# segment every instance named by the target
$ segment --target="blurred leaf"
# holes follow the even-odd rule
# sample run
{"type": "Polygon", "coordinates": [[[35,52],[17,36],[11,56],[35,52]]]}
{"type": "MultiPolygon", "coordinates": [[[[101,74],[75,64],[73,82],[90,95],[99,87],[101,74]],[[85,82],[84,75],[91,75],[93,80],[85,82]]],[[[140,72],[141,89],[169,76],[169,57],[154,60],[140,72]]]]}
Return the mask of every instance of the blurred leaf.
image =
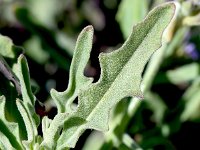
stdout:
{"type": "Polygon", "coordinates": [[[105,18],[103,13],[100,8],[95,5],[95,1],[91,1],[91,0],[89,1],[84,1],[83,3],[82,10],[82,14],[84,14],[87,19],[90,23],[91,24],[93,25],[96,30],[102,30],[104,28],[105,24],[105,18]]]}
{"type": "Polygon", "coordinates": [[[199,91],[200,81],[199,77],[197,78],[196,79],[192,81],[192,83],[185,92],[183,96],[181,97],[185,100],[188,101],[193,95],[199,91]]]}
{"type": "Polygon", "coordinates": [[[32,15],[36,18],[38,22],[45,26],[49,28],[55,28],[56,26],[56,18],[64,8],[64,7],[66,3],[64,0],[60,0],[59,2],[56,0],[25,0],[27,1],[26,3],[29,10],[32,15]]]}
{"type": "Polygon", "coordinates": [[[198,15],[192,16],[188,16],[183,19],[183,24],[189,26],[199,26],[200,24],[200,13],[196,14],[198,15]]]}
{"type": "Polygon", "coordinates": [[[103,133],[102,133],[98,131],[93,131],[87,139],[82,150],[99,150],[101,145],[104,143],[104,137],[103,133]]]}
{"type": "Polygon", "coordinates": [[[143,19],[146,15],[148,11],[148,1],[146,0],[122,0],[119,6],[119,10],[118,10],[116,18],[120,25],[124,38],[127,38],[130,34],[134,25],[135,25],[143,19]]]}
{"type": "Polygon", "coordinates": [[[156,93],[150,92],[146,92],[145,97],[148,100],[144,101],[148,104],[149,109],[150,107],[153,113],[153,118],[154,120],[152,121],[158,122],[156,123],[161,124],[163,119],[164,114],[167,109],[167,107],[161,98],[156,93]]]}
{"type": "Polygon", "coordinates": [[[14,4],[13,0],[1,0],[0,3],[0,11],[1,9],[0,14],[0,28],[1,26],[3,27],[10,24],[16,24],[17,22],[17,21],[14,14],[13,13],[13,8],[14,4]]]}
{"type": "Polygon", "coordinates": [[[193,80],[199,76],[200,69],[199,68],[199,64],[195,63],[191,63],[191,64],[184,65],[180,67],[173,70],[170,70],[166,72],[166,75],[170,82],[174,84],[178,84],[188,82],[192,80],[193,80]]]}
{"type": "Polygon", "coordinates": [[[191,1],[182,1],[181,6],[181,13],[183,16],[187,16],[190,15],[192,8],[192,1],[194,0],[189,0],[191,1]]]}
{"type": "Polygon", "coordinates": [[[67,47],[67,51],[71,57],[72,56],[73,56],[75,44],[73,43],[75,43],[75,39],[72,38],[66,35],[65,33],[61,32],[57,32],[55,36],[56,36],[56,40],[59,45],[64,49],[67,47]]]}
{"type": "Polygon", "coordinates": [[[198,119],[200,118],[200,113],[199,109],[200,105],[200,78],[197,78],[197,79],[193,81],[193,83],[184,94],[183,97],[185,104],[185,108],[181,115],[181,120],[184,121],[198,119]]]}
{"type": "Polygon", "coordinates": [[[122,142],[123,140],[123,144],[127,147],[127,150],[129,149],[130,150],[142,150],[142,148],[140,148],[138,144],[127,134],[124,134],[123,137],[122,142]]]}
{"type": "Polygon", "coordinates": [[[22,53],[22,49],[17,48],[19,47],[14,46],[12,40],[9,38],[5,36],[2,36],[0,33],[0,55],[4,56],[2,57],[13,58],[11,59],[16,58],[16,54],[20,53],[21,51],[22,53]]]}
{"type": "Polygon", "coordinates": [[[181,45],[184,43],[185,35],[187,35],[189,30],[190,29],[184,26],[181,26],[181,27],[177,29],[174,36],[173,37],[172,41],[170,42],[169,42],[166,52],[165,57],[168,58],[173,56],[180,44],[181,45]]]}
{"type": "Polygon", "coordinates": [[[200,118],[199,112],[200,113],[199,109],[200,105],[200,91],[199,91],[193,95],[193,96],[190,98],[191,99],[186,102],[186,106],[181,116],[181,120],[184,121],[189,120],[196,119],[200,118]]]}
{"type": "Polygon", "coordinates": [[[65,69],[69,69],[71,59],[66,49],[62,49],[58,44],[55,39],[55,33],[51,30],[49,29],[37,22],[37,20],[30,15],[30,13],[27,8],[19,5],[15,9],[17,19],[23,24],[25,28],[26,28],[34,35],[38,36],[40,39],[41,40],[43,49],[48,52],[53,59],[58,63],[61,68],[65,69]]]}
{"type": "Polygon", "coordinates": [[[33,36],[33,37],[26,41],[24,45],[24,46],[26,49],[26,54],[34,60],[40,64],[44,64],[48,61],[49,57],[50,57],[48,52],[44,50],[43,49],[41,46],[41,42],[39,38],[37,36],[33,36]]]}

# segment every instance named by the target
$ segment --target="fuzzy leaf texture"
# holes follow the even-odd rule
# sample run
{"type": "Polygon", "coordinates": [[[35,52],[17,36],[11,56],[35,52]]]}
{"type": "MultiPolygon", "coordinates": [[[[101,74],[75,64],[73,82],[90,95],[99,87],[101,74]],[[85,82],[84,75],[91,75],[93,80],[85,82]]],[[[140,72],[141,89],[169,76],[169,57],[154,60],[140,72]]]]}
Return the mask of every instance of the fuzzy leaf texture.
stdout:
{"type": "Polygon", "coordinates": [[[69,84],[67,90],[63,92],[58,92],[54,90],[51,91],[51,94],[56,103],[58,108],[58,112],[71,112],[71,105],[72,103],[78,95],[78,94],[80,90],[85,88],[92,83],[93,80],[84,76],[84,68],[86,67],[88,60],[89,59],[92,46],[92,42],[93,30],[91,26],[88,26],[81,32],[77,40],[77,41],[73,57],[72,62],[70,67],[70,71],[69,84]]]}
{"type": "MultiPolygon", "coordinates": [[[[9,93],[0,97],[0,114],[1,112],[0,119],[0,127],[1,125],[0,134],[0,149],[4,150],[5,149],[32,149],[37,141],[38,137],[37,128],[39,124],[39,118],[36,113],[34,107],[36,99],[31,90],[29,71],[28,67],[27,62],[24,56],[22,55],[18,58],[18,62],[14,66],[12,70],[0,54],[1,66],[6,73],[5,75],[7,79],[15,83],[16,89],[18,91],[18,95],[16,96],[9,93]],[[10,109],[14,112],[8,115],[8,111],[10,109]],[[12,120],[8,119],[9,115],[16,120],[12,120]],[[6,103],[8,103],[9,107],[6,107],[6,103]],[[18,114],[21,115],[18,119],[18,114]],[[16,85],[20,85],[17,87],[16,85]]],[[[3,56],[9,57],[13,58],[10,56],[16,57],[15,53],[21,48],[17,49],[16,48],[13,43],[9,38],[0,35],[0,51],[3,56]],[[5,53],[6,51],[11,53],[5,53]]],[[[10,89],[6,89],[7,91],[10,89]]]]}
{"type": "Polygon", "coordinates": [[[39,124],[39,116],[36,114],[34,106],[35,104],[36,99],[32,92],[30,82],[29,70],[28,67],[27,62],[24,56],[23,55],[19,55],[21,56],[18,59],[18,69],[17,74],[20,81],[21,86],[22,96],[23,101],[19,99],[16,100],[16,103],[19,111],[24,121],[26,128],[28,139],[25,141],[23,141],[24,147],[26,147],[26,149],[31,149],[33,146],[38,135],[37,128],[39,124]]]}
{"type": "MultiPolygon", "coordinates": [[[[52,145],[51,137],[44,139],[42,145],[50,149],[54,148],[61,149],[68,147],[74,147],[81,134],[87,129],[93,129],[103,131],[108,131],[108,123],[109,113],[112,107],[122,99],[122,98],[131,96],[134,97],[143,97],[140,87],[142,78],[141,75],[145,65],[154,52],[161,47],[163,32],[173,18],[175,11],[175,3],[167,3],[157,7],[151,11],[145,19],[140,23],[133,27],[132,33],[122,46],[118,49],[110,53],[101,53],[99,58],[101,69],[101,76],[97,83],[91,83],[88,85],[79,89],[77,93],[78,97],[78,108],[67,115],[64,121],[64,126],[61,134],[57,141],[57,145],[52,145]]],[[[88,60],[90,46],[92,42],[86,38],[81,41],[81,35],[90,36],[94,29],[89,25],[82,32],[77,43],[75,54],[73,60],[76,65],[72,65],[70,71],[74,71],[74,67],[81,68],[78,73],[83,75],[83,68],[88,60]],[[84,61],[84,64],[81,63],[81,57],[77,58],[77,53],[81,53],[87,57],[84,61]]],[[[56,101],[61,101],[55,92],[51,92],[52,96],[56,101]]],[[[75,84],[80,85],[80,81],[77,76],[75,84]]],[[[59,130],[55,128],[54,130],[55,136],[59,130]]],[[[63,122],[63,116],[61,118],[60,122],[63,122]]]]}
{"type": "Polygon", "coordinates": [[[0,96],[0,127],[1,125],[0,132],[0,149],[4,150],[9,149],[17,149],[22,150],[23,148],[21,144],[21,141],[19,131],[19,127],[17,123],[13,122],[9,122],[6,117],[5,114],[5,106],[6,100],[4,96],[0,96]]]}

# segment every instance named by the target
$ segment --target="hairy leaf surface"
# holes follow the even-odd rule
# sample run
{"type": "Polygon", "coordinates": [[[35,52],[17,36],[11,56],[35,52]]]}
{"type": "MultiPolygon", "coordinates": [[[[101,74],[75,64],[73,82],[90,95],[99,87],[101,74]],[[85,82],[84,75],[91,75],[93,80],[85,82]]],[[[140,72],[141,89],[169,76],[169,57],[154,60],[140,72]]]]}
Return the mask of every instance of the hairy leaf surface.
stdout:
{"type": "Polygon", "coordinates": [[[23,148],[21,144],[20,136],[19,131],[19,125],[17,123],[13,122],[11,122],[7,121],[5,114],[5,106],[6,100],[4,96],[0,96],[0,127],[1,125],[0,132],[0,149],[5,150],[9,148],[12,149],[17,149],[22,150],[23,148]]]}
{"type": "Polygon", "coordinates": [[[88,26],[81,32],[77,40],[77,41],[73,57],[72,62],[70,68],[70,74],[68,87],[66,91],[62,92],[58,92],[54,90],[51,91],[51,94],[56,103],[58,107],[58,111],[61,112],[70,112],[71,110],[71,105],[75,98],[77,97],[80,90],[85,88],[90,84],[91,84],[93,80],[92,78],[88,78],[84,76],[84,70],[87,64],[88,60],[89,59],[92,46],[93,28],[92,26],[88,26]]]}
{"type": "Polygon", "coordinates": [[[21,114],[25,124],[28,137],[28,140],[23,142],[23,143],[25,147],[29,147],[32,146],[33,143],[35,143],[35,139],[38,134],[37,129],[38,124],[39,126],[39,118],[35,111],[35,109],[34,107],[36,99],[32,92],[30,82],[29,70],[28,67],[27,62],[24,56],[22,54],[18,59],[18,74],[17,74],[20,81],[22,92],[22,97],[23,101],[17,99],[16,102],[18,109],[21,114]]]}
{"type": "MultiPolygon", "coordinates": [[[[91,84],[86,88],[82,90],[78,96],[79,100],[79,104],[77,110],[71,114],[66,118],[65,124],[61,135],[58,141],[56,149],[61,149],[67,147],[74,147],[80,135],[87,129],[94,129],[102,131],[108,131],[108,124],[109,112],[111,108],[123,98],[128,96],[137,97],[144,97],[140,89],[141,79],[141,75],[145,65],[151,56],[157,49],[161,47],[162,37],[163,32],[170,22],[174,15],[175,7],[174,3],[168,3],[157,7],[151,11],[144,21],[136,25],[133,29],[131,34],[122,47],[115,51],[110,53],[101,53],[99,57],[100,64],[101,68],[101,75],[99,81],[95,83],[91,84]]],[[[48,147],[48,142],[46,144],[48,147]]],[[[84,47],[81,48],[84,50],[84,47]]]]}
{"type": "MultiPolygon", "coordinates": [[[[144,67],[153,53],[161,47],[163,32],[170,22],[174,15],[175,9],[174,3],[167,3],[157,7],[149,13],[149,15],[140,23],[133,27],[133,29],[130,35],[123,45],[118,49],[110,53],[101,53],[99,59],[101,70],[101,74],[100,78],[96,83],[92,83],[92,79],[84,76],[84,70],[88,62],[92,45],[93,27],[91,26],[86,27],[80,34],[77,41],[73,58],[70,70],[70,79],[68,89],[63,92],[51,91],[51,95],[58,107],[58,113],[52,120],[47,117],[43,118],[42,122],[43,140],[38,134],[37,128],[39,124],[39,119],[34,108],[36,98],[33,94],[31,89],[29,71],[26,59],[22,54],[18,59],[17,70],[14,71],[19,79],[22,99],[16,96],[16,105],[22,117],[27,135],[27,139],[21,138],[19,132],[20,124],[9,122],[6,117],[5,107],[6,101],[5,96],[0,96],[0,106],[1,110],[0,121],[1,128],[0,129],[0,148],[3,149],[7,148],[12,149],[56,149],[73,148],[81,134],[87,129],[93,129],[101,131],[109,131],[108,122],[110,110],[121,100],[126,97],[136,97],[143,98],[143,94],[140,87],[141,86],[142,74],[144,67]],[[78,106],[74,109],[70,108],[74,100],[78,95],[78,106]]],[[[13,58],[14,53],[11,49],[13,45],[2,45],[0,41],[0,46],[6,46],[11,51],[6,55],[10,58],[13,58]]],[[[1,50],[5,48],[0,47],[1,50]]]]}

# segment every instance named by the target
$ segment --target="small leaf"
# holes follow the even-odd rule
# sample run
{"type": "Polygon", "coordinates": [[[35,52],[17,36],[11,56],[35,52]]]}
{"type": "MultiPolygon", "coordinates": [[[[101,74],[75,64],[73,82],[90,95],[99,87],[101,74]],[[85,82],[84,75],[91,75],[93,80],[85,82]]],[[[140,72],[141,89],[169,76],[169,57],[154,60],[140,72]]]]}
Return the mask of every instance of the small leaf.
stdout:
{"type": "Polygon", "coordinates": [[[53,58],[60,67],[64,69],[69,69],[70,61],[71,63],[71,58],[64,49],[60,47],[56,41],[54,32],[52,32],[52,29],[49,29],[44,26],[37,21],[36,18],[34,18],[29,10],[25,5],[20,5],[20,4],[15,6],[15,15],[18,21],[28,30],[32,33],[32,35],[38,36],[40,38],[43,50],[47,51],[49,55],[53,58]]]}
{"type": "Polygon", "coordinates": [[[200,13],[196,14],[198,15],[192,16],[188,16],[183,19],[183,24],[189,26],[200,26],[200,13]]]}
{"type": "Polygon", "coordinates": [[[20,80],[21,87],[23,92],[22,95],[23,99],[25,103],[30,105],[34,105],[35,101],[35,98],[31,90],[30,82],[29,71],[26,59],[25,58],[22,54],[18,59],[18,66],[19,68],[18,73],[18,77],[20,80]]]}
{"type": "Polygon", "coordinates": [[[199,77],[197,78],[196,79],[192,81],[192,85],[188,88],[182,97],[182,100],[183,98],[185,105],[183,106],[185,106],[180,118],[182,122],[190,120],[195,120],[199,118],[200,116],[199,114],[200,110],[199,112],[200,103],[199,99],[200,95],[200,79],[199,77]]]}
{"type": "Polygon", "coordinates": [[[52,121],[51,119],[50,119],[46,116],[45,115],[42,119],[42,133],[46,133],[46,132],[50,125],[52,121]]]}
{"type": "Polygon", "coordinates": [[[71,112],[71,105],[74,100],[78,95],[79,91],[86,88],[87,87],[92,83],[92,79],[84,76],[84,68],[86,67],[88,60],[90,56],[90,52],[92,47],[93,27],[91,26],[87,26],[87,27],[83,29],[78,38],[77,41],[75,49],[74,54],[70,68],[70,72],[69,83],[67,90],[63,92],[57,92],[54,90],[51,91],[51,94],[53,98],[56,103],[58,108],[58,112],[71,112]]]}
{"type": "Polygon", "coordinates": [[[102,131],[108,131],[108,121],[110,109],[123,98],[128,96],[137,97],[143,97],[142,93],[140,89],[141,79],[141,75],[145,65],[151,56],[157,49],[161,47],[162,35],[165,29],[171,21],[174,15],[175,9],[175,3],[168,3],[157,7],[152,11],[149,14],[144,21],[136,25],[133,29],[131,34],[125,43],[117,50],[108,54],[102,53],[99,57],[101,69],[101,75],[99,80],[97,83],[91,84],[86,88],[79,94],[79,104],[77,110],[71,114],[69,116],[66,120],[62,133],[58,141],[57,149],[61,149],[67,147],[74,147],[80,135],[87,129],[94,129],[102,131]]]}
{"type": "Polygon", "coordinates": [[[32,92],[30,82],[29,70],[28,67],[27,62],[24,56],[23,55],[19,55],[21,56],[18,59],[18,77],[20,81],[22,94],[23,102],[26,108],[29,112],[30,116],[32,116],[34,120],[36,126],[40,125],[39,124],[39,118],[36,114],[35,111],[35,107],[34,107],[36,99],[32,92]]]}
{"type": "Polygon", "coordinates": [[[199,68],[199,64],[195,63],[190,63],[192,64],[183,65],[180,67],[176,68],[172,70],[168,70],[166,73],[166,75],[168,79],[171,83],[176,84],[185,83],[191,81],[195,79],[199,76],[200,69],[199,68]]]}
{"type": "MultiPolygon", "coordinates": [[[[27,130],[28,140],[27,140],[25,145],[28,145],[26,144],[30,145],[33,144],[34,140],[37,135],[37,128],[35,128],[33,121],[31,118],[32,118],[28,112],[27,111],[23,103],[23,101],[22,101],[18,99],[17,98],[16,102],[18,109],[22,116],[25,123],[26,129],[27,130]]],[[[27,147],[31,148],[29,146],[27,147]]]]}
{"type": "Polygon", "coordinates": [[[68,114],[69,113],[60,113],[56,115],[53,120],[51,120],[46,117],[43,118],[42,122],[43,139],[44,139],[41,145],[41,147],[44,147],[48,149],[54,149],[56,146],[56,142],[58,139],[60,135],[59,136],[59,132],[62,128],[64,123],[65,118],[67,118],[68,114]]]}
{"type": "Polygon", "coordinates": [[[22,94],[23,101],[18,100],[16,101],[17,105],[18,108],[23,118],[26,128],[28,137],[28,141],[25,141],[22,143],[26,143],[25,146],[35,142],[35,138],[38,134],[37,129],[38,124],[39,126],[39,118],[35,111],[35,107],[34,107],[36,99],[31,90],[30,80],[29,71],[26,59],[25,58],[22,54],[18,59],[18,70],[17,74],[20,81],[22,94]]]}
{"type": "Polygon", "coordinates": [[[16,76],[11,68],[12,67],[8,65],[4,58],[9,58],[12,65],[15,64],[16,59],[18,55],[16,54],[23,51],[23,49],[18,47],[13,44],[12,40],[7,37],[0,34],[0,72],[9,80],[14,84],[19,95],[21,94],[21,91],[19,82],[16,76]]]}
{"type": "Polygon", "coordinates": [[[124,145],[128,148],[126,149],[133,150],[142,150],[142,148],[140,148],[138,144],[131,138],[133,137],[129,137],[131,136],[127,134],[123,134],[122,144],[123,143],[122,145],[124,145]]]}
{"type": "Polygon", "coordinates": [[[44,50],[43,50],[40,39],[38,38],[40,37],[34,36],[28,40],[24,43],[24,46],[26,50],[26,55],[27,55],[32,59],[41,65],[43,65],[48,62],[48,60],[50,56],[48,52],[44,50]]]}
{"type": "Polygon", "coordinates": [[[13,47],[13,45],[12,40],[7,37],[0,35],[0,55],[5,56],[3,57],[14,58],[15,56],[15,54],[13,50],[14,50],[13,47]]]}
{"type": "Polygon", "coordinates": [[[2,147],[4,147],[8,148],[12,146],[13,147],[17,149],[18,150],[22,150],[23,148],[22,144],[21,146],[21,141],[19,131],[19,127],[17,123],[7,121],[6,119],[5,112],[5,103],[6,101],[4,96],[0,96],[0,127],[1,127],[0,130],[0,144],[1,142],[0,147],[1,149],[5,149],[2,147]]]}

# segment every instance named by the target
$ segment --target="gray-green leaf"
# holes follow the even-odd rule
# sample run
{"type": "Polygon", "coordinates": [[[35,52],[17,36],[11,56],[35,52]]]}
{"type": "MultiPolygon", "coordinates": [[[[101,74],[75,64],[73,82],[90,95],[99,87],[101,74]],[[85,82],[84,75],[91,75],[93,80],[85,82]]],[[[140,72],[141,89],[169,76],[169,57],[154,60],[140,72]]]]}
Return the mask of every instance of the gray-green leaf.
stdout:
{"type": "Polygon", "coordinates": [[[70,71],[69,84],[67,90],[63,92],[58,92],[54,90],[51,91],[51,94],[58,108],[58,112],[71,112],[71,105],[74,100],[78,95],[79,91],[86,88],[89,84],[91,84],[93,80],[92,78],[88,78],[84,76],[84,70],[87,64],[88,60],[90,56],[90,52],[92,47],[93,27],[91,26],[87,26],[87,27],[83,29],[78,38],[77,41],[73,57],[72,62],[70,67],[70,71]]]}
{"type": "Polygon", "coordinates": [[[101,76],[98,82],[90,85],[82,91],[79,95],[79,104],[77,110],[71,114],[69,116],[66,120],[62,133],[58,141],[57,145],[57,149],[61,149],[67,147],[74,147],[80,135],[87,129],[94,129],[102,131],[108,131],[108,121],[110,109],[123,98],[128,96],[139,97],[144,97],[140,89],[141,79],[141,75],[145,65],[148,61],[151,56],[157,49],[161,47],[162,37],[164,31],[172,19],[174,15],[175,9],[175,3],[168,3],[157,7],[149,13],[145,20],[135,26],[131,34],[125,43],[117,50],[108,54],[102,53],[99,57],[101,69],[101,76]]]}
{"type": "Polygon", "coordinates": [[[16,103],[19,111],[21,114],[23,118],[25,124],[28,137],[28,140],[23,142],[24,146],[32,146],[35,141],[35,139],[38,134],[37,128],[39,124],[39,117],[36,113],[35,111],[35,107],[34,107],[36,99],[32,92],[30,82],[29,70],[28,67],[27,62],[24,56],[22,54],[18,59],[18,68],[17,75],[20,81],[22,94],[23,101],[17,99],[16,103]]]}
{"type": "Polygon", "coordinates": [[[11,122],[7,121],[5,114],[5,106],[6,100],[4,96],[0,96],[0,127],[1,125],[0,132],[0,149],[5,150],[9,148],[12,149],[17,149],[21,150],[23,149],[23,145],[22,147],[19,131],[19,127],[17,123],[13,122],[11,122]]]}

